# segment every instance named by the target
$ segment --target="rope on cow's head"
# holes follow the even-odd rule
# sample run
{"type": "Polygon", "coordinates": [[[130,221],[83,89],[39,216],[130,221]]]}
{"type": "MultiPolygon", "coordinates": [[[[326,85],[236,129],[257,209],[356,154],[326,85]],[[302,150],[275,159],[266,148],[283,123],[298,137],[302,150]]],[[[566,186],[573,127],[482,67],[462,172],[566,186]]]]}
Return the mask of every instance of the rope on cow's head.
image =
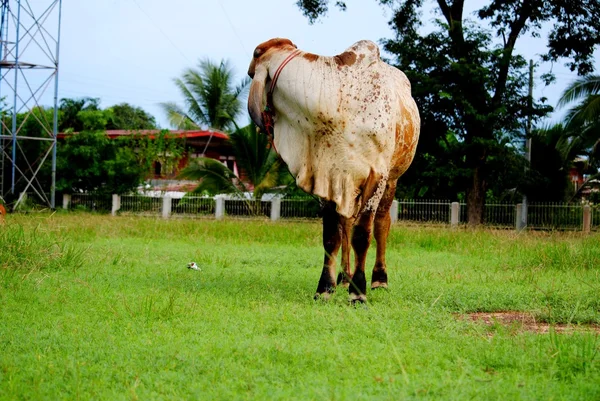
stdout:
{"type": "Polygon", "coordinates": [[[274,75],[271,81],[267,95],[267,101],[264,109],[262,113],[263,125],[267,134],[274,150],[275,149],[274,140],[274,120],[273,93],[278,79],[281,72],[286,65],[294,58],[301,53],[301,50],[295,50],[286,57],[276,70],[274,75]]]}

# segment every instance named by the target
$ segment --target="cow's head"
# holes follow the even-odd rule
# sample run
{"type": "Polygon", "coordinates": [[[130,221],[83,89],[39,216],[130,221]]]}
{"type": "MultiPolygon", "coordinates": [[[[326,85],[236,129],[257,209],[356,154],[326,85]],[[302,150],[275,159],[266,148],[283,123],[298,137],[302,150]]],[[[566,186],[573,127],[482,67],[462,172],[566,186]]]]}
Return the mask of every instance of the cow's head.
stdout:
{"type": "Polygon", "coordinates": [[[266,99],[266,86],[271,77],[270,76],[270,62],[274,54],[279,51],[292,50],[297,48],[290,40],[281,38],[274,38],[257,46],[254,52],[253,57],[248,70],[248,74],[252,80],[248,101],[248,110],[251,117],[255,124],[264,132],[265,130],[262,114],[265,107],[266,99]]]}

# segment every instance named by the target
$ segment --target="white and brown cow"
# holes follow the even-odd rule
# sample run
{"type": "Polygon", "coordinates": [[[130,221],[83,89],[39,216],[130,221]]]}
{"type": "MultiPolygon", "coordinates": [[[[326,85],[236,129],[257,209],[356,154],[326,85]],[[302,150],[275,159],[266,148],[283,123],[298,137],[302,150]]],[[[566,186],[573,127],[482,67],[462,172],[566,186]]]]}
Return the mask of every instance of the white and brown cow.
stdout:
{"type": "Polygon", "coordinates": [[[256,48],[248,73],[252,80],[248,102],[248,108],[252,119],[263,131],[273,136],[273,145],[296,179],[297,185],[307,192],[317,195],[326,202],[323,218],[323,243],[325,250],[324,266],[315,297],[328,296],[336,287],[335,259],[342,244],[342,264],[344,273],[337,279],[349,284],[350,300],[362,302],[366,300],[365,262],[373,228],[377,246],[376,262],[373,271],[371,288],[387,287],[385,253],[390,224],[389,210],[394,197],[397,180],[408,168],[414,157],[420,129],[420,119],[417,107],[412,97],[410,83],[403,72],[381,61],[378,46],[370,41],[359,41],[342,53],[333,57],[320,56],[299,50],[289,39],[276,38],[263,43],[256,48]],[[353,275],[350,270],[350,242],[355,253],[355,269],[353,275]]]}

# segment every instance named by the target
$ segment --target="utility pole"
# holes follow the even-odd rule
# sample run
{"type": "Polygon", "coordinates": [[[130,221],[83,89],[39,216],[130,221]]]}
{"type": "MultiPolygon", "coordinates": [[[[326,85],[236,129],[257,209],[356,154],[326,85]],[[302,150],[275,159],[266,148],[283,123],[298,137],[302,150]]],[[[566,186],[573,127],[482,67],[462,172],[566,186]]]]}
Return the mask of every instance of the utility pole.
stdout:
{"type": "MultiPolygon", "coordinates": [[[[532,119],[533,97],[533,83],[534,65],[533,60],[530,60],[529,67],[529,86],[527,107],[528,109],[528,114],[526,126],[526,157],[528,164],[525,168],[525,172],[527,172],[531,166],[531,150],[532,140],[531,136],[532,132],[532,119]]],[[[527,197],[524,193],[523,197],[520,220],[520,229],[523,229],[527,227],[527,216],[528,208],[527,197]]]]}

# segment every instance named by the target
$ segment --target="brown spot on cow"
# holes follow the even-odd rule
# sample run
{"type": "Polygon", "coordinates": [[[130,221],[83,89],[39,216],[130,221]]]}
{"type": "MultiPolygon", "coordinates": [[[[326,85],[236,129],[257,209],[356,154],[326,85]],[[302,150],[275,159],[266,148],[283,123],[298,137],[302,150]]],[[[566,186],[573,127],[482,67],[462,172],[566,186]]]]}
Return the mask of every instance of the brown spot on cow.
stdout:
{"type": "Polygon", "coordinates": [[[398,143],[399,141],[401,132],[401,128],[399,124],[396,124],[395,137],[395,142],[398,143]]]}
{"type": "Polygon", "coordinates": [[[368,44],[367,47],[369,51],[374,51],[376,47],[374,45],[370,44],[368,44]]]}
{"type": "Polygon", "coordinates": [[[350,66],[354,64],[355,64],[357,58],[356,53],[352,52],[344,52],[340,54],[335,56],[334,55],[334,60],[339,67],[344,66],[350,66]]]}
{"type": "Polygon", "coordinates": [[[315,54],[311,53],[304,53],[302,56],[302,57],[310,62],[313,62],[320,58],[319,57],[319,56],[315,54]]]}

